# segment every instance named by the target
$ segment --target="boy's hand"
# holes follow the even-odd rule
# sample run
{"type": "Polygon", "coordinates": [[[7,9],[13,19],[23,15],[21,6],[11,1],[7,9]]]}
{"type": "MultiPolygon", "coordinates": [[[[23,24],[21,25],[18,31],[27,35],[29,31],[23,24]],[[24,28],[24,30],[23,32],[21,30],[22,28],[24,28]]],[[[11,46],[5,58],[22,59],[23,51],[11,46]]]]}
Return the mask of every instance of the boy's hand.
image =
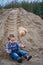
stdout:
{"type": "Polygon", "coordinates": [[[23,45],[20,47],[24,48],[27,46],[23,45]]]}
{"type": "Polygon", "coordinates": [[[11,50],[8,50],[7,53],[10,54],[11,52],[11,50]]]}

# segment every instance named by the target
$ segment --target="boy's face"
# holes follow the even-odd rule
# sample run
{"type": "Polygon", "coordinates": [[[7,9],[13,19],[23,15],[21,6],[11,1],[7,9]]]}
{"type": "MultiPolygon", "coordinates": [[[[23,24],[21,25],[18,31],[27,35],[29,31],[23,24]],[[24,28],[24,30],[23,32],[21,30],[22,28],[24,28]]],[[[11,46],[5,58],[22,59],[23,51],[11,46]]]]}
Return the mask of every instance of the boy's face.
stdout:
{"type": "Polygon", "coordinates": [[[11,37],[9,41],[9,42],[14,43],[15,42],[15,38],[13,37],[11,37]]]}

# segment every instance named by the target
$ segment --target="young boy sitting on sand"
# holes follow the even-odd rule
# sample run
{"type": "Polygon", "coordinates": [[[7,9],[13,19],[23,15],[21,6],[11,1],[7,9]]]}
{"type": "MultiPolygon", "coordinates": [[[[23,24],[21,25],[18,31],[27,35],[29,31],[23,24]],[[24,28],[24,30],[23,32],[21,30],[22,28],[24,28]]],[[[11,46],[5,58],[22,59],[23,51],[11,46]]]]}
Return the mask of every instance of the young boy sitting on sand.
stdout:
{"type": "Polygon", "coordinates": [[[5,48],[6,52],[10,55],[11,58],[17,60],[20,64],[22,61],[21,55],[22,56],[26,59],[29,60],[33,57],[26,52],[26,51],[20,49],[22,48],[26,47],[25,46],[19,43],[15,40],[15,36],[12,34],[10,34],[8,38],[8,42],[6,43],[6,47],[5,48]]]}

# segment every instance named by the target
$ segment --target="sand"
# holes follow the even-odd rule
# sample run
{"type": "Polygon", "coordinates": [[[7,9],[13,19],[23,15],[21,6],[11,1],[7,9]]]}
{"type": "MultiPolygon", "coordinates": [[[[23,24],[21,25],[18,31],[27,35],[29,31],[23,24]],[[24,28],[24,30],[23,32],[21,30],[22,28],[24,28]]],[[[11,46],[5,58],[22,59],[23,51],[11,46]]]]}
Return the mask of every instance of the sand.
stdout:
{"type": "Polygon", "coordinates": [[[17,8],[13,9],[8,9],[4,10],[6,9],[0,10],[0,64],[3,65],[19,65],[21,64],[19,64],[15,61],[13,61],[6,57],[9,57],[4,55],[6,55],[4,50],[6,42],[7,42],[7,38],[10,33],[13,33],[15,36],[16,40],[20,42],[21,44],[25,44],[26,46],[27,47],[23,50],[25,50],[32,55],[32,59],[30,61],[24,60],[23,59],[23,63],[21,65],[43,65],[43,20],[38,16],[30,12],[28,12],[22,8],[17,8]],[[20,26],[21,26],[25,27],[28,31],[26,35],[22,37],[19,35],[18,30],[20,26]]]}

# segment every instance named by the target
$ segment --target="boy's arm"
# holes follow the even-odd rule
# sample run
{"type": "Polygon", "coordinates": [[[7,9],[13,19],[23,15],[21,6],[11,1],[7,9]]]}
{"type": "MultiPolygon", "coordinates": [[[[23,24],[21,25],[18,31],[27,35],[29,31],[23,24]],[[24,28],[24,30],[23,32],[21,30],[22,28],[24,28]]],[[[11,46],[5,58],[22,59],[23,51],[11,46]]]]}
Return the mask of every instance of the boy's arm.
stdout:
{"type": "Polygon", "coordinates": [[[26,46],[20,43],[17,43],[18,45],[18,47],[22,48],[26,48],[24,47],[26,46]]]}
{"type": "Polygon", "coordinates": [[[7,42],[5,49],[6,52],[10,54],[11,53],[11,49],[9,49],[9,44],[7,42]]]}
{"type": "Polygon", "coordinates": [[[22,44],[21,47],[21,48],[25,48],[26,46],[22,44]]]}

